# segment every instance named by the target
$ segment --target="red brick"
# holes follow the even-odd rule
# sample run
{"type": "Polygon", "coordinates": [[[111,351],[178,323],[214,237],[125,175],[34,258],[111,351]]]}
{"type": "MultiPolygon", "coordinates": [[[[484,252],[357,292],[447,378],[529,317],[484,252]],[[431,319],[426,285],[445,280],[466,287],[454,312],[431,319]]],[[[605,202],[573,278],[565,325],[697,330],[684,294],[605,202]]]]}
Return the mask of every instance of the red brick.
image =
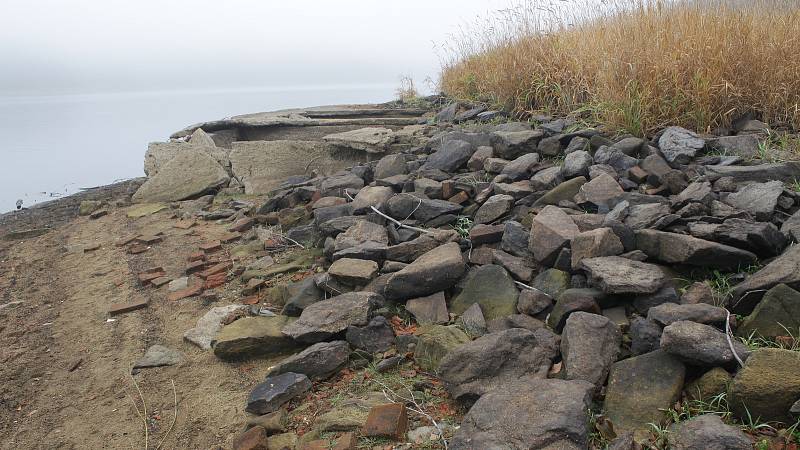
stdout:
{"type": "Polygon", "coordinates": [[[304,444],[301,448],[301,450],[330,450],[330,444],[328,440],[313,440],[315,441],[310,441],[304,444]]]}
{"type": "Polygon", "coordinates": [[[216,264],[198,273],[198,276],[204,279],[216,274],[223,273],[227,274],[228,270],[232,268],[232,262],[228,261],[224,261],[216,264]]]}
{"type": "Polygon", "coordinates": [[[364,435],[372,437],[391,437],[399,440],[404,438],[408,427],[407,411],[404,405],[399,403],[388,404],[376,406],[371,409],[363,429],[364,435]]]}
{"type": "Polygon", "coordinates": [[[187,287],[185,289],[173,292],[168,295],[167,300],[174,301],[189,297],[196,296],[202,293],[204,289],[202,284],[198,284],[196,285],[187,287]]]}
{"type": "Polygon", "coordinates": [[[149,273],[164,272],[164,270],[162,266],[153,266],[143,270],[141,273],[149,273]]]}
{"type": "Polygon", "coordinates": [[[637,183],[641,183],[645,181],[649,175],[647,171],[638,166],[634,166],[628,170],[629,178],[633,181],[637,183]]]}
{"type": "Polygon", "coordinates": [[[248,281],[246,285],[242,290],[242,295],[250,295],[256,293],[264,284],[264,280],[257,278],[253,278],[248,281]]]}
{"type": "Polygon", "coordinates": [[[208,265],[206,261],[200,260],[198,261],[194,261],[189,263],[185,271],[186,274],[190,274],[198,272],[204,270],[207,266],[208,265]]]}
{"type": "Polygon", "coordinates": [[[254,305],[259,303],[261,298],[257,295],[252,295],[241,300],[241,303],[245,305],[254,305]]]}
{"type": "Polygon", "coordinates": [[[219,250],[222,248],[221,243],[221,242],[217,240],[218,241],[212,241],[204,243],[199,246],[200,250],[207,253],[210,252],[214,252],[219,250]]]}
{"type": "Polygon", "coordinates": [[[175,228],[182,229],[188,229],[196,225],[196,221],[192,220],[179,220],[173,225],[175,228]]]}
{"type": "Polygon", "coordinates": [[[335,444],[332,450],[356,450],[357,439],[354,433],[345,433],[337,439],[335,444]]]}
{"type": "Polygon", "coordinates": [[[129,302],[113,304],[109,309],[109,314],[113,316],[133,311],[147,307],[149,302],[147,299],[142,298],[129,302]]]}
{"type": "Polygon", "coordinates": [[[166,273],[162,271],[157,272],[150,272],[140,273],[138,276],[140,283],[144,285],[150,284],[151,281],[161,277],[165,277],[166,273]]]}
{"type": "Polygon", "coordinates": [[[124,237],[121,238],[116,241],[115,242],[115,246],[121,247],[126,245],[130,243],[139,238],[139,234],[134,234],[136,235],[131,235],[124,237]]]}
{"type": "Polygon", "coordinates": [[[266,430],[260,426],[255,426],[237,436],[234,441],[233,446],[233,450],[268,450],[266,430]]]}
{"type": "Polygon", "coordinates": [[[131,254],[140,254],[148,250],[149,246],[142,244],[134,244],[129,247],[127,251],[131,254]]]}
{"type": "Polygon", "coordinates": [[[212,289],[221,286],[227,282],[227,274],[223,272],[221,273],[213,274],[206,278],[204,285],[204,289],[212,289]]]}
{"type": "Polygon", "coordinates": [[[462,191],[461,191],[456,194],[448,199],[448,201],[452,203],[461,204],[469,200],[469,196],[466,192],[462,191]]]}
{"type": "Polygon", "coordinates": [[[228,229],[229,231],[234,232],[243,232],[248,230],[253,227],[255,222],[253,218],[247,217],[243,217],[234,222],[228,229]]]}
{"type": "Polygon", "coordinates": [[[160,287],[168,283],[172,280],[170,277],[163,276],[158,278],[151,280],[151,284],[156,287],[160,287]]]}
{"type": "Polygon", "coordinates": [[[473,245],[479,245],[500,242],[504,233],[505,225],[491,225],[477,224],[470,230],[469,235],[473,245]]]}
{"type": "Polygon", "coordinates": [[[669,191],[667,186],[658,186],[660,187],[648,189],[644,192],[648,195],[660,195],[664,193],[668,193],[669,191]]]}
{"type": "Polygon", "coordinates": [[[455,194],[455,185],[454,181],[450,180],[442,181],[442,198],[452,198],[455,194]]]}
{"type": "Polygon", "coordinates": [[[206,258],[206,254],[201,251],[197,251],[199,252],[194,252],[189,255],[188,260],[190,262],[200,261],[204,261],[206,258]]]}
{"type": "Polygon", "coordinates": [[[237,240],[241,238],[241,233],[235,232],[230,232],[220,236],[219,241],[223,243],[229,243],[237,240]]]}

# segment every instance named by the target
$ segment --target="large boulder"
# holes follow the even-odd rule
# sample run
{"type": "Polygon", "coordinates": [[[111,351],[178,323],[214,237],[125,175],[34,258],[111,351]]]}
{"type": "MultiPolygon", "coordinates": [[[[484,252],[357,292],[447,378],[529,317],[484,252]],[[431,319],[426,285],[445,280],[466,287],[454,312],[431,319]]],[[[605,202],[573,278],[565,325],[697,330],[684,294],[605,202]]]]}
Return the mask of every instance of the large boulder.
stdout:
{"type": "Polygon", "coordinates": [[[331,342],[323,342],[315,344],[302,351],[283,360],[279,363],[271,367],[268,372],[268,376],[274,376],[288,372],[292,372],[307,375],[311,380],[321,379],[325,379],[335,374],[346,365],[349,360],[350,348],[347,342],[343,341],[335,341],[331,342]]]}
{"type": "Polygon", "coordinates": [[[607,294],[649,294],[658,291],[666,281],[666,277],[663,272],[658,266],[617,256],[601,257],[582,259],[582,266],[587,272],[593,285],[607,294]]]}
{"type": "Polygon", "coordinates": [[[366,325],[369,321],[372,311],[382,303],[383,299],[380,295],[369,292],[350,292],[315,303],[305,308],[298,319],[282,329],[282,333],[300,342],[313,343],[320,342],[346,330],[348,326],[354,325],[361,326],[366,325]]]}
{"type": "Polygon", "coordinates": [[[778,336],[785,336],[800,329],[800,293],[784,284],[779,284],[768,291],[754,309],[752,313],[743,320],[737,329],[737,333],[741,336],[748,336],[754,333],[758,336],[769,338],[774,338],[778,336]]]}
{"type": "Polygon", "coordinates": [[[735,270],[740,267],[745,268],[757,261],[756,255],[748,251],[726,245],[708,241],[690,236],[654,230],[637,230],[636,235],[636,247],[653,259],[667,264],[684,264],[723,270],[735,270]]]}
{"type": "Polygon", "coordinates": [[[588,414],[593,386],[588,382],[551,379],[520,379],[506,384],[482,396],[464,417],[450,444],[452,450],[495,449],[523,450],[534,449],[580,449],[588,447],[588,414]]]}
{"type": "Polygon", "coordinates": [[[133,195],[132,200],[139,203],[154,202],[168,202],[188,199],[226,186],[230,179],[226,170],[208,153],[200,149],[191,148],[182,151],[169,161],[154,175],[146,180],[133,195]]]}
{"type": "Polygon", "coordinates": [[[663,418],[663,411],[672,407],[679,398],[682,390],[686,371],[684,364],[673,356],[660,350],[616,362],[611,369],[603,409],[606,416],[613,424],[618,435],[627,432],[635,432],[638,437],[647,437],[650,430],[649,423],[659,423],[663,418]]]}
{"type": "Polygon", "coordinates": [[[410,264],[394,274],[389,278],[385,291],[386,297],[391,300],[399,300],[426,296],[452,287],[464,273],[465,266],[459,245],[455,243],[448,243],[433,249],[424,254],[410,264]]]}
{"type": "Polygon", "coordinates": [[[679,423],[673,424],[669,429],[668,440],[673,450],[715,449],[724,450],[752,450],[753,446],[752,442],[744,432],[737,428],[723,423],[719,416],[714,414],[704,414],[679,423]]]}
{"type": "Polygon", "coordinates": [[[569,245],[570,241],[581,232],[580,231],[572,218],[559,208],[555,206],[548,205],[544,208],[534,217],[529,240],[529,247],[533,254],[535,259],[541,263],[548,266],[552,265],[561,250],[569,245]]]}
{"type": "Polygon", "coordinates": [[[459,328],[455,326],[431,325],[425,325],[418,328],[415,334],[417,338],[416,346],[414,352],[414,359],[423,369],[434,371],[438,369],[440,362],[447,354],[463,344],[470,341],[469,336],[459,328]]]}
{"type": "Polygon", "coordinates": [[[283,328],[295,320],[286,316],[280,316],[268,317],[258,316],[241,318],[226,326],[217,334],[212,344],[215,355],[222,359],[237,359],[252,356],[274,355],[288,352],[296,348],[295,343],[280,332],[283,328]]]}
{"type": "Polygon", "coordinates": [[[466,283],[459,294],[451,302],[451,312],[461,315],[472,305],[476,303],[480,305],[484,316],[487,321],[516,313],[516,306],[518,293],[513,280],[506,270],[497,265],[490,264],[481,266],[471,271],[466,283]]]}
{"type": "Polygon", "coordinates": [[[742,420],[748,420],[749,417],[758,418],[762,421],[778,421],[787,424],[793,423],[796,419],[790,416],[789,412],[793,405],[800,397],[800,352],[770,348],[763,348],[753,352],[746,362],[744,366],[736,375],[730,388],[729,399],[731,409],[735,416],[742,420]]]}
{"type": "Polygon", "coordinates": [[[616,360],[619,353],[622,337],[618,326],[605,316],[583,312],[575,312],[568,317],[562,333],[561,349],[564,374],[566,379],[587,381],[599,388],[604,384],[611,366],[616,360]]]}
{"type": "Polygon", "coordinates": [[[735,287],[733,297],[728,305],[731,312],[739,314],[749,314],[759,302],[767,291],[777,285],[782,283],[795,289],[800,288],[800,245],[795,245],[788,248],[783,254],[755,273],[751,275],[735,287]]]}
{"type": "MultiPolygon", "coordinates": [[[[677,357],[690,365],[710,367],[734,365],[736,361],[734,353],[731,349],[728,339],[724,333],[711,326],[689,321],[677,321],[664,328],[660,343],[660,349],[677,357]]],[[[731,340],[734,349],[739,358],[746,359],[749,354],[747,347],[737,340],[731,340]]]]}
{"type": "Polygon", "coordinates": [[[558,355],[558,337],[547,329],[541,329],[530,331],[519,327],[488,334],[461,345],[448,353],[439,363],[439,374],[454,399],[465,400],[473,400],[505,383],[524,377],[539,378],[546,378],[552,362],[558,355]]]}

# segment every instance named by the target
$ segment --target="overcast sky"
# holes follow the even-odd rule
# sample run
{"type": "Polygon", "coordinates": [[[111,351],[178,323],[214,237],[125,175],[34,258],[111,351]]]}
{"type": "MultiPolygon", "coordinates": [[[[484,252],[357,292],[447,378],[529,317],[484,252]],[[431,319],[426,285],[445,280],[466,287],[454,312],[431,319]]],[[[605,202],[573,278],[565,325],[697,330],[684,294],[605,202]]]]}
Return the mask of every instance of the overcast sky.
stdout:
{"type": "Polygon", "coordinates": [[[0,19],[0,94],[37,94],[145,90],[381,83],[396,83],[401,74],[411,74],[419,85],[426,76],[436,77],[440,62],[434,45],[447,45],[450,35],[477,17],[508,6],[510,0],[316,0],[2,0],[0,19]]]}

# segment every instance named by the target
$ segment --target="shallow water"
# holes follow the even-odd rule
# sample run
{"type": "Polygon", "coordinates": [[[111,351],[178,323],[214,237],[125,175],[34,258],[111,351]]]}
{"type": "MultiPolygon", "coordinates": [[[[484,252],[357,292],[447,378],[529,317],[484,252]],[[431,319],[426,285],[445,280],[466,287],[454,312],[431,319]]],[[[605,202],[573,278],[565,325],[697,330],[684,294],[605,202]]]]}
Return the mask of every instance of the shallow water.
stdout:
{"type": "Polygon", "coordinates": [[[107,184],[122,179],[143,176],[143,157],[149,142],[166,140],[171,133],[193,123],[247,113],[330,104],[383,102],[391,99],[395,86],[391,83],[353,86],[316,86],[188,91],[164,91],[46,96],[0,96],[0,213],[14,208],[17,199],[22,199],[25,206],[78,192],[82,188],[107,184]]]}

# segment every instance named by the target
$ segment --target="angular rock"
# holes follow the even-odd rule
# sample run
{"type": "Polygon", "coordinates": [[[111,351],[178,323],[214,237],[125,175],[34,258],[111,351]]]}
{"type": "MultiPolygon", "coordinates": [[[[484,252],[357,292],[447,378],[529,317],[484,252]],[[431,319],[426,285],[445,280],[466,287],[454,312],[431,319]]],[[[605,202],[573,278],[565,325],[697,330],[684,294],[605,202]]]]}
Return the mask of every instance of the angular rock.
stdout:
{"type": "Polygon", "coordinates": [[[582,261],[582,266],[587,272],[591,279],[592,285],[600,289],[606,294],[645,294],[657,292],[666,281],[666,277],[661,269],[655,265],[636,261],[616,256],[606,256],[608,257],[587,258],[582,261]]]}
{"type": "Polygon", "coordinates": [[[355,197],[352,203],[352,210],[355,215],[370,213],[372,207],[382,210],[385,204],[394,194],[394,192],[391,188],[382,186],[368,186],[361,189],[355,197]]]}
{"type": "Polygon", "coordinates": [[[449,320],[449,316],[444,294],[444,292],[438,292],[427,296],[411,299],[407,301],[405,306],[406,310],[414,316],[418,324],[446,324],[449,320]]]}
{"type": "Polygon", "coordinates": [[[396,137],[391,129],[376,127],[368,127],[327,135],[323,137],[323,141],[327,142],[339,147],[363,151],[370,153],[384,153],[388,148],[396,139],[396,137]]]}
{"type": "Polygon", "coordinates": [[[519,328],[534,331],[547,328],[546,327],[545,323],[535,318],[522,314],[515,314],[498,318],[497,318],[487,322],[486,328],[489,333],[494,333],[511,329],[519,328]]]}
{"type": "Polygon", "coordinates": [[[765,222],[756,222],[735,218],[725,219],[722,224],[715,226],[710,239],[719,242],[730,245],[750,251],[762,257],[770,257],[779,255],[787,245],[786,237],[774,224],[765,222]]]}
{"type": "Polygon", "coordinates": [[[670,426],[668,439],[672,449],[677,450],[690,450],[703,448],[710,449],[741,450],[752,450],[753,444],[749,437],[738,428],[723,423],[719,416],[712,414],[705,414],[670,426]]]}
{"type": "Polygon", "coordinates": [[[522,257],[526,257],[530,255],[528,245],[529,235],[529,231],[524,228],[523,225],[515,221],[507,221],[504,225],[504,230],[501,242],[501,249],[515,256],[522,257]]]}
{"type": "Polygon", "coordinates": [[[577,235],[573,238],[571,245],[571,254],[572,258],[571,263],[573,270],[578,270],[583,259],[587,258],[618,255],[624,252],[624,246],[620,240],[611,228],[599,228],[594,230],[584,232],[577,235]]]}
{"type": "Polygon", "coordinates": [[[214,354],[220,359],[237,359],[251,356],[274,355],[290,351],[295,348],[295,343],[280,332],[282,328],[294,321],[294,319],[286,316],[275,316],[271,317],[259,316],[257,317],[246,317],[238,320],[226,326],[217,334],[212,343],[214,354]]]}
{"type": "Polygon", "coordinates": [[[376,406],[371,409],[363,428],[363,432],[365,436],[378,437],[389,437],[400,440],[404,439],[406,433],[408,429],[408,419],[405,405],[401,403],[393,403],[384,405],[376,406]]]}
{"type": "Polygon", "coordinates": [[[249,308],[245,305],[226,305],[228,306],[215,307],[210,310],[199,319],[195,327],[184,332],[184,339],[206,350],[210,350],[212,342],[217,334],[223,328],[223,321],[231,315],[242,314],[249,308]]]}
{"type": "Polygon", "coordinates": [[[299,317],[303,310],[310,305],[320,301],[324,299],[324,292],[316,286],[316,283],[311,276],[299,282],[291,284],[287,288],[288,297],[280,314],[293,317],[299,317]]]}
{"type": "Polygon", "coordinates": [[[540,130],[526,130],[522,131],[497,131],[492,135],[496,138],[497,142],[494,146],[495,153],[500,157],[507,159],[514,159],[527,153],[533,153],[537,151],[538,143],[545,134],[540,130]]]}
{"type": "Polygon", "coordinates": [[[534,153],[530,153],[521,156],[511,161],[502,169],[501,174],[509,176],[514,181],[520,180],[524,178],[528,178],[530,170],[539,162],[540,158],[538,154],[534,153]]]}
{"type": "Polygon", "coordinates": [[[759,150],[759,142],[757,137],[753,135],[739,135],[735,136],[721,136],[708,142],[709,147],[726,155],[737,156],[748,160],[757,157],[759,150]]]}
{"type": "MultiPolygon", "coordinates": [[[[707,367],[734,365],[736,360],[724,333],[708,325],[686,321],[677,321],[664,328],[661,338],[660,349],[677,357],[688,364],[707,367]]],[[[733,346],[738,356],[743,360],[748,356],[749,352],[746,346],[737,341],[733,340],[733,346]]]]}
{"type": "Polygon", "coordinates": [[[776,421],[788,424],[793,423],[796,419],[790,416],[789,411],[800,396],[800,352],[770,348],[763,348],[754,351],[735,376],[729,392],[729,403],[734,416],[745,421],[750,417],[757,418],[763,422],[776,421]]]}
{"type": "Polygon", "coordinates": [[[480,304],[484,317],[489,320],[515,313],[518,292],[511,277],[503,268],[497,265],[490,264],[481,266],[472,271],[459,295],[451,300],[451,312],[461,315],[473,304],[480,304]]]}
{"type": "Polygon", "coordinates": [[[428,157],[427,161],[423,164],[422,169],[435,169],[442,170],[446,172],[454,172],[462,166],[468,161],[475,151],[475,147],[468,142],[457,140],[451,140],[444,143],[440,149],[428,157]]]}
{"type": "Polygon", "coordinates": [[[758,336],[774,339],[778,336],[785,336],[800,329],[800,293],[784,284],[778,284],[765,293],[762,299],[755,307],[752,313],[743,320],[737,329],[737,334],[746,337],[754,333],[758,336]]]}
{"type": "Polygon", "coordinates": [[[553,188],[544,195],[534,202],[533,206],[556,205],[563,201],[572,201],[577,193],[578,193],[582,185],[586,183],[587,179],[583,176],[579,176],[563,182],[553,188]]]}
{"type": "Polygon", "coordinates": [[[514,198],[509,195],[493,195],[487,199],[485,203],[476,211],[474,218],[474,222],[477,224],[486,224],[491,223],[498,219],[510,211],[514,204],[514,198]]]}
{"type": "Polygon", "coordinates": [[[650,258],[664,263],[675,264],[685,264],[722,270],[734,270],[747,267],[755,263],[758,258],[753,253],[733,247],[708,241],[685,235],[654,230],[637,230],[636,235],[636,247],[645,253],[650,258]]]}
{"type": "Polygon", "coordinates": [[[324,196],[344,196],[344,191],[357,191],[364,187],[364,182],[362,178],[350,172],[344,172],[346,173],[326,177],[321,184],[321,194],[324,196]]]}
{"type": "Polygon", "coordinates": [[[451,351],[463,344],[470,341],[470,337],[456,326],[430,325],[420,326],[415,334],[417,338],[416,346],[414,352],[414,359],[423,369],[434,371],[438,369],[441,360],[451,351]]]}
{"type": "Polygon", "coordinates": [[[796,162],[787,162],[783,163],[764,164],[748,166],[732,166],[718,165],[706,166],[706,175],[712,182],[723,177],[730,177],[735,183],[754,182],[767,182],[775,180],[791,180],[796,178],[800,178],[800,163],[796,162]]]}
{"type": "Polygon", "coordinates": [[[152,345],[145,353],[145,355],[134,363],[133,369],[149,368],[173,365],[181,363],[184,359],[181,353],[173,349],[160,345],[152,345]]]}
{"type": "Polygon", "coordinates": [[[625,192],[617,181],[607,174],[603,174],[580,186],[578,194],[574,197],[577,204],[590,203],[599,206],[610,206],[613,201],[625,192]]]}
{"type": "Polygon", "coordinates": [[[615,363],[611,369],[603,408],[605,416],[613,423],[616,433],[634,432],[639,439],[648,436],[651,429],[648,423],[658,423],[663,417],[663,411],[672,407],[679,398],[682,391],[686,368],[680,360],[662,351],[656,351],[626,359],[615,363]]]}
{"type": "Polygon", "coordinates": [[[166,202],[184,200],[217,189],[226,185],[230,179],[225,169],[210,155],[205,151],[199,149],[191,148],[180,152],[159,169],[158,173],[147,179],[133,195],[132,200],[137,203],[154,202],[166,202]]]}
{"type": "Polygon", "coordinates": [[[678,321],[688,321],[705,324],[710,324],[723,325],[727,318],[727,310],[722,308],[703,303],[695,304],[687,304],[666,303],[649,308],[647,318],[656,322],[663,326],[667,326],[678,321]]]}
{"type": "Polygon", "coordinates": [[[573,313],[578,311],[582,311],[600,315],[601,310],[598,304],[598,299],[602,297],[603,293],[594,289],[578,288],[564,290],[557,298],[556,303],[547,319],[548,325],[555,331],[560,332],[563,328],[569,316],[573,313]]]}
{"type": "Polygon", "coordinates": [[[452,287],[464,273],[465,266],[458,243],[448,243],[433,249],[424,254],[407,266],[390,277],[385,291],[388,299],[397,300],[419,297],[432,294],[452,287]]]}
{"type": "Polygon", "coordinates": [[[343,341],[334,341],[332,342],[323,342],[315,344],[302,351],[283,360],[279,363],[269,369],[268,376],[274,376],[289,372],[303,374],[313,380],[319,380],[328,378],[334,375],[341,369],[345,367],[349,360],[350,348],[347,342],[343,341]]]}
{"type": "Polygon", "coordinates": [[[335,280],[348,285],[362,285],[366,284],[377,275],[379,267],[377,263],[373,261],[360,259],[341,258],[335,261],[330,267],[328,272],[335,280]]]}
{"type": "Polygon", "coordinates": [[[379,160],[374,169],[374,179],[379,180],[398,175],[403,175],[409,172],[405,163],[412,160],[414,156],[401,153],[384,156],[384,157],[379,160]]]}
{"type": "Polygon", "coordinates": [[[662,332],[662,327],[655,322],[641,317],[635,317],[631,322],[629,333],[631,341],[631,353],[635,356],[651,352],[660,349],[660,340],[662,332]]]}
{"type": "Polygon", "coordinates": [[[262,415],[276,411],[284,404],[312,389],[312,384],[306,375],[299,374],[288,372],[272,377],[267,377],[265,381],[257,385],[249,394],[245,410],[250,413],[262,415]]]}
{"type": "Polygon", "coordinates": [[[765,292],[777,285],[783,283],[794,289],[800,288],[800,245],[795,245],[788,248],[783,254],[755,273],[746,278],[743,282],[735,286],[734,294],[729,306],[732,313],[741,314],[749,314],[763,297],[765,292]]]}
{"type": "Polygon", "coordinates": [[[233,444],[233,450],[268,450],[268,439],[266,431],[263,427],[255,426],[236,437],[233,444]]]}
{"type": "Polygon", "coordinates": [[[298,320],[284,327],[282,333],[300,342],[314,343],[323,341],[345,330],[351,325],[362,326],[368,323],[373,310],[383,302],[382,296],[368,292],[353,292],[344,294],[312,304],[304,309],[298,320]]]}
{"type": "Polygon", "coordinates": [[[385,227],[365,220],[357,220],[352,225],[347,228],[345,232],[337,235],[334,242],[334,252],[340,252],[343,250],[358,246],[368,242],[372,242],[384,245],[387,245],[389,241],[388,234],[385,227]]]}
{"type": "Polygon", "coordinates": [[[569,179],[578,176],[588,176],[589,172],[589,167],[593,164],[593,160],[590,154],[587,151],[579,150],[567,154],[564,159],[564,163],[561,169],[561,176],[565,179],[569,179]]]}
{"type": "Polygon", "coordinates": [[[352,325],[347,328],[346,337],[347,341],[355,348],[363,350],[369,353],[375,353],[387,351],[394,344],[395,338],[394,332],[391,326],[383,316],[376,316],[365,326],[361,327],[352,325]]]}
{"type": "Polygon", "coordinates": [[[568,316],[562,334],[561,347],[562,361],[565,379],[587,381],[599,388],[604,384],[611,366],[616,360],[620,350],[621,340],[621,334],[619,328],[610,320],[604,316],[578,311],[568,316]]]}
{"type": "Polygon", "coordinates": [[[685,392],[690,399],[703,400],[707,401],[721,394],[727,393],[728,387],[733,378],[726,370],[720,367],[715,367],[706,372],[699,378],[686,385],[685,392]]]}
{"type": "Polygon", "coordinates": [[[472,170],[479,170],[484,168],[484,164],[487,159],[493,157],[493,151],[492,147],[488,146],[479,146],[470,158],[467,163],[467,167],[472,170]]]}
{"type": "Polygon", "coordinates": [[[658,203],[646,203],[648,204],[632,205],[627,210],[627,215],[624,219],[624,224],[634,230],[638,230],[651,227],[658,221],[664,217],[670,214],[670,209],[669,205],[658,203]]]}
{"type": "Polygon", "coordinates": [[[546,378],[552,362],[558,356],[558,337],[548,330],[540,329],[534,332],[519,328],[513,328],[507,330],[488,334],[466,343],[449,352],[441,361],[439,367],[439,374],[453,398],[459,400],[473,401],[488,392],[509,382],[522,378],[546,378]]]}
{"type": "Polygon", "coordinates": [[[455,450],[482,449],[506,449],[521,450],[546,448],[553,449],[579,449],[588,447],[588,416],[586,412],[590,406],[592,385],[586,382],[551,379],[524,379],[511,382],[482,396],[465,415],[461,425],[453,437],[449,447],[455,450]]]}
{"type": "Polygon", "coordinates": [[[770,220],[777,205],[779,196],[783,193],[784,186],[782,181],[775,180],[764,183],[754,183],[741,187],[737,192],[729,194],[723,201],[727,204],[741,210],[751,213],[757,220],[764,221],[770,220]]]}
{"type": "Polygon", "coordinates": [[[442,200],[432,200],[418,197],[408,194],[399,194],[389,199],[386,204],[389,215],[399,220],[404,220],[410,217],[422,221],[427,221],[446,214],[458,214],[462,209],[461,205],[442,200]]]}
{"type": "Polygon", "coordinates": [[[554,302],[552,297],[539,290],[523,289],[518,296],[517,309],[519,313],[534,316],[548,310],[548,308],[552,308],[554,302]]]}
{"type": "Polygon", "coordinates": [[[705,147],[705,141],[692,132],[681,127],[673,126],[667,128],[662,134],[658,142],[660,151],[666,160],[671,163],[682,164],[688,164],[695,156],[697,152],[705,147]]]}
{"type": "Polygon", "coordinates": [[[570,241],[580,232],[571,217],[559,208],[554,206],[546,206],[534,217],[529,240],[529,247],[537,261],[547,266],[552,265],[561,249],[567,247],[570,241]]]}

